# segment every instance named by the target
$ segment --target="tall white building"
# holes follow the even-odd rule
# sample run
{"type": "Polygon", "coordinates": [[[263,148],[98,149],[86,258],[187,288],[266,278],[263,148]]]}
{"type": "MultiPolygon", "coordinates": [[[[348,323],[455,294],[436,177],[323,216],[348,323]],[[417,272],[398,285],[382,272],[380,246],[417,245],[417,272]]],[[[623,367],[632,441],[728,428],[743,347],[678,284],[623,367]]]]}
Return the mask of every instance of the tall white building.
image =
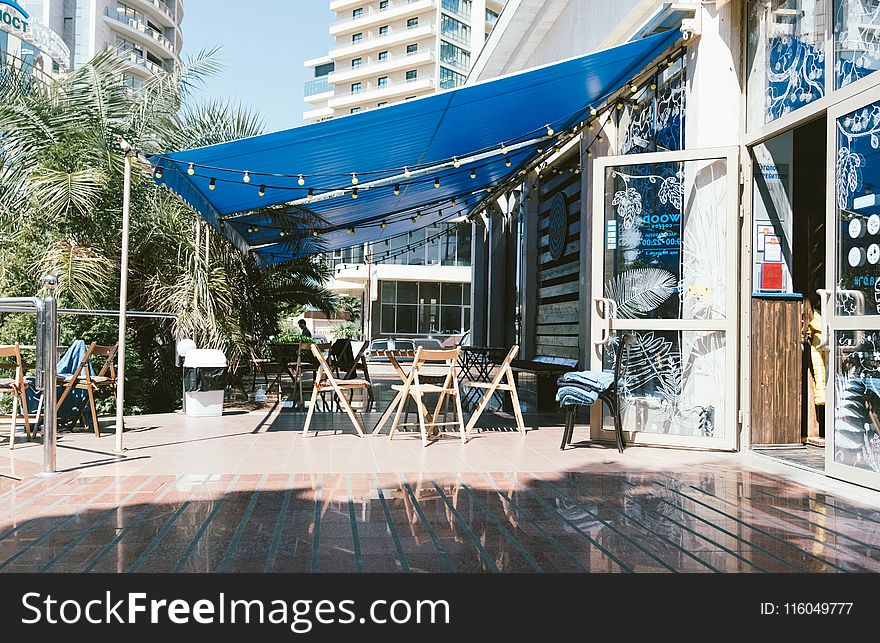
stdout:
{"type": "Polygon", "coordinates": [[[306,61],[305,66],[313,71],[313,79],[306,83],[305,98],[312,108],[304,113],[304,120],[315,122],[384,106],[464,84],[469,71],[507,0],[331,0],[330,7],[337,17],[329,29],[336,42],[328,55],[306,61]]]}
{"type": "MultiPolygon", "coordinates": [[[[508,0],[331,0],[329,9],[337,15],[329,30],[335,41],[328,55],[304,62],[314,76],[305,85],[305,99],[313,108],[304,113],[304,120],[317,122],[381,107],[462,85],[508,0]]],[[[364,309],[364,327],[366,338],[415,337],[433,336],[441,339],[466,333],[471,327],[472,312],[471,297],[472,225],[442,225],[371,244],[337,251],[326,257],[333,267],[335,277],[328,286],[336,292],[360,298],[364,309]],[[392,259],[375,263],[387,254],[392,259]]]]}
{"type": "MultiPolygon", "coordinates": [[[[183,0],[21,0],[17,3],[29,17],[27,31],[44,33],[43,41],[53,44],[51,56],[55,72],[67,68],[76,68],[85,64],[95,56],[108,48],[116,49],[119,56],[130,63],[129,82],[136,85],[149,76],[163,69],[170,69],[178,59],[183,45],[181,25],[184,15],[183,0]]],[[[8,46],[2,50],[12,53],[12,48],[8,46]]]]}

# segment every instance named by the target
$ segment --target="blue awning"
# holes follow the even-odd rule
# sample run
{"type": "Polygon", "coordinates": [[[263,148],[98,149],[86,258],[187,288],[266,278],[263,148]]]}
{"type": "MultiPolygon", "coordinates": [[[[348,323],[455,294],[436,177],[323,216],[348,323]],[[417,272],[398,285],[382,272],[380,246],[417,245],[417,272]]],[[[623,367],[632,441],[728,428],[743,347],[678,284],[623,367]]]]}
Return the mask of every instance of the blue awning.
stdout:
{"type": "Polygon", "coordinates": [[[505,182],[568,129],[584,120],[591,106],[600,104],[680,39],[680,31],[674,30],[563,62],[349,116],[205,148],[151,155],[155,181],[168,187],[218,229],[222,229],[241,249],[254,252],[264,264],[275,264],[305,251],[329,251],[390,237],[467,214],[489,195],[487,189],[505,182]],[[301,238],[311,239],[314,243],[305,250],[301,238]],[[310,213],[319,219],[309,224],[310,213]]]}

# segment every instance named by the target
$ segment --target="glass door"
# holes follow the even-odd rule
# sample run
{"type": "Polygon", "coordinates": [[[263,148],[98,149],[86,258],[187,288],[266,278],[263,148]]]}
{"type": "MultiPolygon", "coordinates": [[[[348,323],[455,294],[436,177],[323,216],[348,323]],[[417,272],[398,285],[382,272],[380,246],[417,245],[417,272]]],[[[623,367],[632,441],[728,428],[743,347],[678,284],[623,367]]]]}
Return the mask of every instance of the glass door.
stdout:
{"type": "MultiPolygon", "coordinates": [[[[737,254],[739,246],[738,202],[739,181],[738,148],[723,148],[599,158],[594,164],[591,335],[591,370],[611,370],[624,333],[630,336],[624,354],[620,412],[629,443],[726,449],[737,448],[737,254]]],[[[594,404],[591,428],[593,440],[613,440],[613,422],[604,409],[594,404]]]]}
{"type": "Polygon", "coordinates": [[[880,87],[874,87],[829,109],[828,150],[832,156],[828,164],[828,178],[826,283],[830,286],[824,297],[822,312],[829,379],[826,396],[826,474],[880,490],[880,87]]]}

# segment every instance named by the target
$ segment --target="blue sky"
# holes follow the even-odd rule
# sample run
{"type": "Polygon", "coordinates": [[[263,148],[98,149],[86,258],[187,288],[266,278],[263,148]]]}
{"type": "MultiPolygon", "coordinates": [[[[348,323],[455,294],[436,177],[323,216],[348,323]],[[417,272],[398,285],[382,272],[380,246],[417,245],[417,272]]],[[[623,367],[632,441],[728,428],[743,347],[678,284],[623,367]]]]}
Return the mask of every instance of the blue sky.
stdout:
{"type": "Polygon", "coordinates": [[[302,114],[306,107],[303,98],[303,88],[308,76],[303,61],[327,54],[331,39],[328,33],[331,14],[327,0],[185,0],[185,13],[182,27],[184,39],[184,57],[194,55],[201,49],[222,46],[220,55],[225,67],[222,73],[209,79],[202,97],[215,97],[231,99],[251,108],[263,117],[268,131],[284,129],[302,124],[302,114]],[[247,12],[242,12],[242,7],[249,7],[247,12]]]}

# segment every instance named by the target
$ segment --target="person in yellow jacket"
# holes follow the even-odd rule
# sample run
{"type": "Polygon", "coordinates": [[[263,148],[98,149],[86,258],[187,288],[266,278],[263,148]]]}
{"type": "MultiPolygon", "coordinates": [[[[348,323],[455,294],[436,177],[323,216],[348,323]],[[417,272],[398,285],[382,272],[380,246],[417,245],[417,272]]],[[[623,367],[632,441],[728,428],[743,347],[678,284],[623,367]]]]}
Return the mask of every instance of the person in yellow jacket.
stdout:
{"type": "Polygon", "coordinates": [[[819,348],[821,343],[822,327],[822,318],[821,314],[817,309],[813,309],[812,317],[808,326],[808,333],[810,345],[811,369],[812,369],[814,384],[814,404],[817,406],[824,406],[826,398],[826,376],[825,351],[819,348]]]}

